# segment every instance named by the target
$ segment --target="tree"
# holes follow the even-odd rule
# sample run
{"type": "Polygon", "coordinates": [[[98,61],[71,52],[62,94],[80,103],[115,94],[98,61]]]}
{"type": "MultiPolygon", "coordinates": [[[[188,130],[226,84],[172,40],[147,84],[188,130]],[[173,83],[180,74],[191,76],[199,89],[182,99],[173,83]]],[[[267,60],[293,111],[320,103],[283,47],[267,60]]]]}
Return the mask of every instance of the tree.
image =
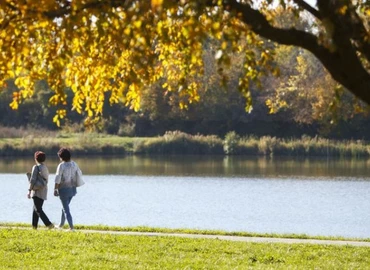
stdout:
{"type": "Polygon", "coordinates": [[[353,95],[346,91],[331,78],[319,62],[309,52],[293,47],[280,46],[276,51],[281,73],[279,78],[274,78],[264,85],[268,89],[265,97],[266,103],[270,109],[270,113],[274,113],[283,109],[290,114],[288,117],[299,123],[303,123],[310,124],[314,122],[331,123],[335,120],[341,119],[346,120],[351,118],[360,113],[366,113],[366,109],[363,103],[356,99],[353,95]]]}
{"type": "MultiPolygon", "coordinates": [[[[73,92],[72,108],[80,113],[87,113],[87,123],[101,116],[107,95],[111,104],[122,102],[138,112],[140,107],[143,90],[161,80],[165,81],[162,86],[165,92],[171,92],[177,95],[180,107],[186,108],[187,104],[200,101],[198,90],[203,87],[200,78],[204,72],[202,57],[204,43],[211,38],[218,41],[219,46],[215,54],[218,64],[217,72],[222,76],[225,69],[231,65],[229,52],[244,52],[244,64],[240,72],[239,89],[246,101],[246,109],[251,110],[251,97],[249,88],[252,83],[259,85],[261,76],[270,73],[278,73],[273,61],[273,49],[264,41],[269,40],[282,44],[304,48],[317,57],[334,79],[370,105],[370,76],[369,72],[370,50],[369,20],[370,4],[365,0],[318,0],[316,9],[302,0],[180,0],[153,0],[149,1],[127,0],[37,0],[0,0],[0,79],[3,83],[10,78],[14,78],[19,91],[14,93],[11,107],[16,110],[20,103],[34,94],[34,83],[44,78],[55,93],[48,102],[58,107],[53,121],[58,124],[66,114],[67,103],[66,88],[70,87],[73,92]],[[309,30],[292,27],[281,28],[275,20],[276,8],[284,8],[286,12],[293,12],[298,19],[310,16],[313,23],[309,30]]],[[[224,75],[225,86],[228,80],[224,75]]]]}
{"type": "Polygon", "coordinates": [[[265,14],[271,14],[271,10],[254,10],[250,4],[243,2],[251,2],[249,1],[227,1],[229,6],[229,10],[241,15],[240,19],[246,24],[250,26],[254,32],[266,38],[281,44],[301,47],[309,51],[314,54],[330,73],[332,77],[360,98],[369,104],[370,102],[370,76],[369,72],[370,50],[370,39],[369,29],[370,5],[369,1],[334,0],[317,0],[317,9],[312,7],[302,0],[294,0],[290,1],[279,1],[282,6],[285,2],[296,3],[296,7],[287,7],[292,9],[300,15],[302,11],[309,12],[315,20],[317,26],[311,33],[293,28],[285,29],[274,27],[273,23],[273,19],[269,20],[265,14]]]}

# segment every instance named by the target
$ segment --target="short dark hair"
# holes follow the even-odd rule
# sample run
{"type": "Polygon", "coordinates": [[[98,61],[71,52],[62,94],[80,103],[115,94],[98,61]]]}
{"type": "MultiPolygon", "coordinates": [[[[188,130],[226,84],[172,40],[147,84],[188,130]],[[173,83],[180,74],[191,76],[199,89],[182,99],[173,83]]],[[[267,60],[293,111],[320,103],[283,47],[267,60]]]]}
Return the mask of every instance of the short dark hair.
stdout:
{"type": "Polygon", "coordinates": [[[36,151],[34,155],[35,160],[38,162],[40,162],[40,163],[45,161],[46,159],[46,154],[44,152],[40,151],[36,151]]]}
{"type": "Polygon", "coordinates": [[[64,161],[69,161],[71,159],[71,155],[70,151],[66,148],[61,148],[58,152],[59,159],[60,158],[64,161]]]}

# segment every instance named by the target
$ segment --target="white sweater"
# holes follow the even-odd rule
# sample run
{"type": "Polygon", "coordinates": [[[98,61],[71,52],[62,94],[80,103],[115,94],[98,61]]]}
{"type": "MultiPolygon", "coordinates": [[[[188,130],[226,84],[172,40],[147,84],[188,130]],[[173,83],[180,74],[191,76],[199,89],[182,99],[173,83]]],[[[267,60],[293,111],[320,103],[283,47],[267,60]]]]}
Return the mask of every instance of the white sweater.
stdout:
{"type": "Polygon", "coordinates": [[[78,165],[73,161],[65,162],[63,161],[58,165],[56,173],[55,182],[57,184],[59,184],[59,188],[72,187],[76,187],[77,175],[77,174],[82,175],[82,173],[78,165]]]}

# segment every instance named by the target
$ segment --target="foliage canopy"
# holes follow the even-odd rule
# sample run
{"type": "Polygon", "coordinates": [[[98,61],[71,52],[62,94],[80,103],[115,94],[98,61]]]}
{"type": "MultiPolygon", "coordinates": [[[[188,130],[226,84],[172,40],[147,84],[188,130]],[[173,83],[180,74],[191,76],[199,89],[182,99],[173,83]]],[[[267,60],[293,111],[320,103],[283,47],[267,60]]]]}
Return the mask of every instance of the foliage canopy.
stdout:
{"type": "Polygon", "coordinates": [[[19,91],[14,92],[11,108],[17,109],[20,103],[34,94],[35,84],[38,80],[46,80],[55,93],[48,102],[58,108],[53,121],[59,125],[60,121],[67,113],[66,107],[67,103],[66,88],[73,90],[72,108],[80,113],[87,112],[87,125],[102,115],[104,102],[107,98],[111,104],[122,102],[137,111],[141,104],[141,98],[146,88],[156,84],[160,84],[164,94],[174,93],[181,108],[186,108],[189,103],[200,101],[199,89],[203,87],[201,78],[204,73],[203,50],[209,40],[217,40],[215,54],[218,65],[217,71],[222,77],[225,84],[229,80],[224,70],[231,65],[230,53],[244,53],[244,60],[239,78],[239,90],[247,100],[246,109],[251,110],[251,97],[249,88],[252,83],[259,84],[261,76],[271,73],[277,74],[278,70],[273,61],[273,51],[266,41],[270,40],[277,43],[301,47],[313,53],[325,67],[334,79],[370,105],[370,37],[369,32],[370,2],[363,0],[318,0],[316,9],[302,0],[239,0],[180,0],[154,0],[150,1],[126,0],[26,0],[22,1],[0,0],[0,80],[5,84],[8,79],[14,78],[19,91]],[[278,7],[295,14],[298,20],[309,17],[313,24],[308,29],[298,29],[294,26],[281,28],[275,20],[278,7]]]}

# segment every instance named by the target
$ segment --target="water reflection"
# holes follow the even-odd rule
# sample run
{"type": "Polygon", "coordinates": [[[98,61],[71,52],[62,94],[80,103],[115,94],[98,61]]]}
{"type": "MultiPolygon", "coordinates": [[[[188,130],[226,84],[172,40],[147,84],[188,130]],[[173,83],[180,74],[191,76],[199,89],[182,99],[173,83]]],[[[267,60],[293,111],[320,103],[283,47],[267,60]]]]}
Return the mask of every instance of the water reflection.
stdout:
{"type": "MultiPolygon", "coordinates": [[[[320,176],[337,177],[365,177],[369,176],[370,160],[364,159],[354,159],[298,158],[276,157],[272,158],[260,157],[233,156],[229,157],[219,156],[134,156],[121,157],[107,156],[105,157],[75,157],[74,159],[79,163],[85,174],[94,175],[153,175],[176,176],[221,176],[234,177],[241,176],[258,177],[295,176],[309,176],[316,177],[320,176]]],[[[29,170],[34,163],[32,157],[26,158],[20,158],[2,158],[0,161],[0,172],[5,173],[23,173],[29,170]]],[[[47,162],[50,172],[54,172],[59,162],[57,157],[48,157],[47,162]]]]}

